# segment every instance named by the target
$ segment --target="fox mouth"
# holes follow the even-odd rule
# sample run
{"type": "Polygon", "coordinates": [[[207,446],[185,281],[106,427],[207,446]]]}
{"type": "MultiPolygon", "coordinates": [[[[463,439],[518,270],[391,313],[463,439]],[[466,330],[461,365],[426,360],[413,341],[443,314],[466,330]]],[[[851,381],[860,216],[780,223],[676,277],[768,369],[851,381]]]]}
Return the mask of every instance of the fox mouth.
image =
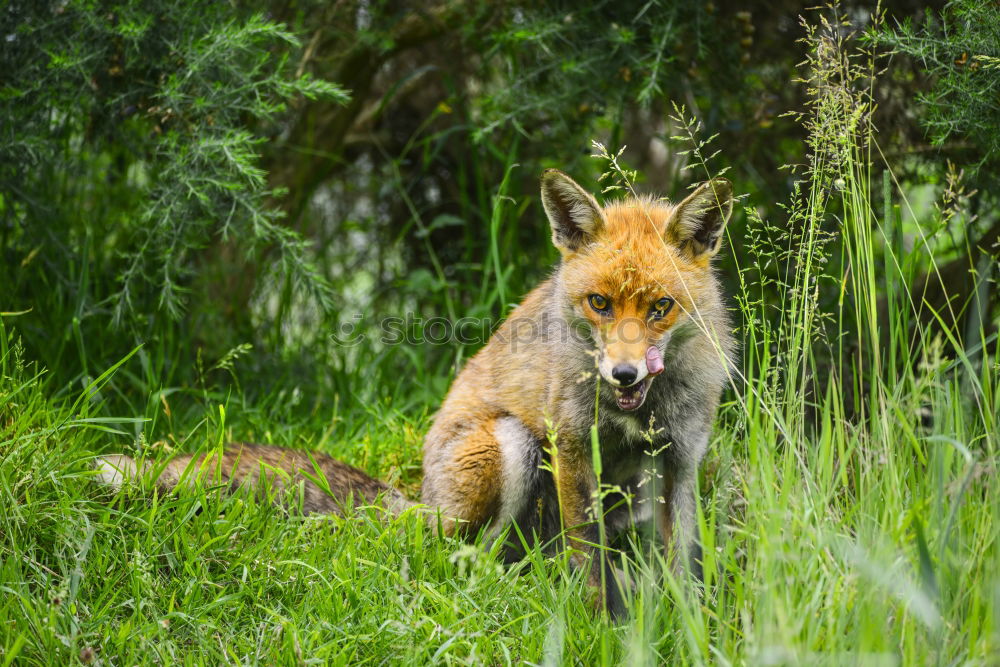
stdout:
{"type": "Polygon", "coordinates": [[[627,387],[613,387],[617,404],[619,408],[625,411],[633,411],[641,407],[645,400],[648,388],[652,380],[652,376],[649,376],[634,384],[627,387]]]}

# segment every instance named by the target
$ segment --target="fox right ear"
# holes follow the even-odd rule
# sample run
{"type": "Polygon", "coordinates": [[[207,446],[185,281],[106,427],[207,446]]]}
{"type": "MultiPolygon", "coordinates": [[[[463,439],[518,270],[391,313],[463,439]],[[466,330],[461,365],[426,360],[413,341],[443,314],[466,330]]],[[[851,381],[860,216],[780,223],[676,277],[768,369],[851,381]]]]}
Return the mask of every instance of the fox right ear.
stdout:
{"type": "Polygon", "coordinates": [[[717,253],[721,245],[721,236],[733,210],[733,184],[726,178],[715,178],[698,186],[692,194],[678,204],[668,225],[666,235],[669,240],[695,257],[711,257],[717,253]]]}
{"type": "Polygon", "coordinates": [[[592,240],[604,224],[604,217],[600,207],[595,198],[564,173],[556,169],[548,169],[543,173],[541,181],[541,200],[551,226],[553,244],[565,255],[573,253],[592,240]]]}

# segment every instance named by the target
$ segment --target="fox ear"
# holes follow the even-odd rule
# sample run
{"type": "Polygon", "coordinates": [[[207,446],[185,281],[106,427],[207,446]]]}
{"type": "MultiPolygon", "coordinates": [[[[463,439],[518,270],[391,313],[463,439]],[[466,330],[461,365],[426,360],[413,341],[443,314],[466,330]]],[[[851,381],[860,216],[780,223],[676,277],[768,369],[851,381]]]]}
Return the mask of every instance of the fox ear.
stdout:
{"type": "Polygon", "coordinates": [[[564,255],[575,252],[592,240],[604,224],[604,217],[600,207],[595,198],[563,172],[555,169],[548,169],[543,173],[541,181],[541,200],[551,226],[553,243],[564,255]]]}
{"type": "Polygon", "coordinates": [[[667,227],[666,234],[668,241],[691,252],[692,256],[697,257],[707,254],[710,258],[721,248],[721,236],[733,210],[733,187],[731,182],[724,178],[716,178],[702,184],[690,195],[677,206],[667,227]]]}

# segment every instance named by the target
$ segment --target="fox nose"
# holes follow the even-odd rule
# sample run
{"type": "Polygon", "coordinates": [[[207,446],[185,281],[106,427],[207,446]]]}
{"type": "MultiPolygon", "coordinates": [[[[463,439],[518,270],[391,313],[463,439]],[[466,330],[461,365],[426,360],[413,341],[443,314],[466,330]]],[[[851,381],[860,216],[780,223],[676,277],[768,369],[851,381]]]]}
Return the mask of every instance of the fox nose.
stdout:
{"type": "Polygon", "coordinates": [[[612,369],[612,377],[618,382],[620,386],[629,386],[635,381],[638,375],[638,370],[633,366],[629,364],[619,364],[612,369]]]}

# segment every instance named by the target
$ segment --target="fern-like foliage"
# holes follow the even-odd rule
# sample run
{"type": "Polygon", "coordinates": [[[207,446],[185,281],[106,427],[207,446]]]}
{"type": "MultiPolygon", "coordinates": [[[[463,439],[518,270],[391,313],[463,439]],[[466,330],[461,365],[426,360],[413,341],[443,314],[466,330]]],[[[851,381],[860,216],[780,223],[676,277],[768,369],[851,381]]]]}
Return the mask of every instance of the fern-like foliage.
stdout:
{"type": "Polygon", "coordinates": [[[347,102],[347,90],[296,72],[297,37],[263,15],[239,12],[227,3],[133,0],[118,2],[13,0],[0,13],[0,214],[0,245],[5,267],[20,267],[5,281],[27,306],[44,307],[45,301],[32,286],[40,281],[71,290],[78,318],[94,316],[142,327],[161,314],[179,317],[204,250],[219,242],[248,256],[266,251],[273,266],[296,284],[325,300],[328,289],[306,260],[300,235],[283,225],[270,201],[282,194],[271,189],[258,162],[258,147],[281,130],[280,121],[289,103],[302,98],[347,102]]]}
{"type": "Polygon", "coordinates": [[[917,59],[934,80],[930,90],[919,95],[923,120],[935,144],[940,145],[950,141],[968,142],[974,145],[982,164],[996,160],[1000,150],[1000,4],[978,0],[952,0],[939,14],[928,10],[923,24],[917,28],[909,20],[870,35],[876,43],[917,59]]]}

